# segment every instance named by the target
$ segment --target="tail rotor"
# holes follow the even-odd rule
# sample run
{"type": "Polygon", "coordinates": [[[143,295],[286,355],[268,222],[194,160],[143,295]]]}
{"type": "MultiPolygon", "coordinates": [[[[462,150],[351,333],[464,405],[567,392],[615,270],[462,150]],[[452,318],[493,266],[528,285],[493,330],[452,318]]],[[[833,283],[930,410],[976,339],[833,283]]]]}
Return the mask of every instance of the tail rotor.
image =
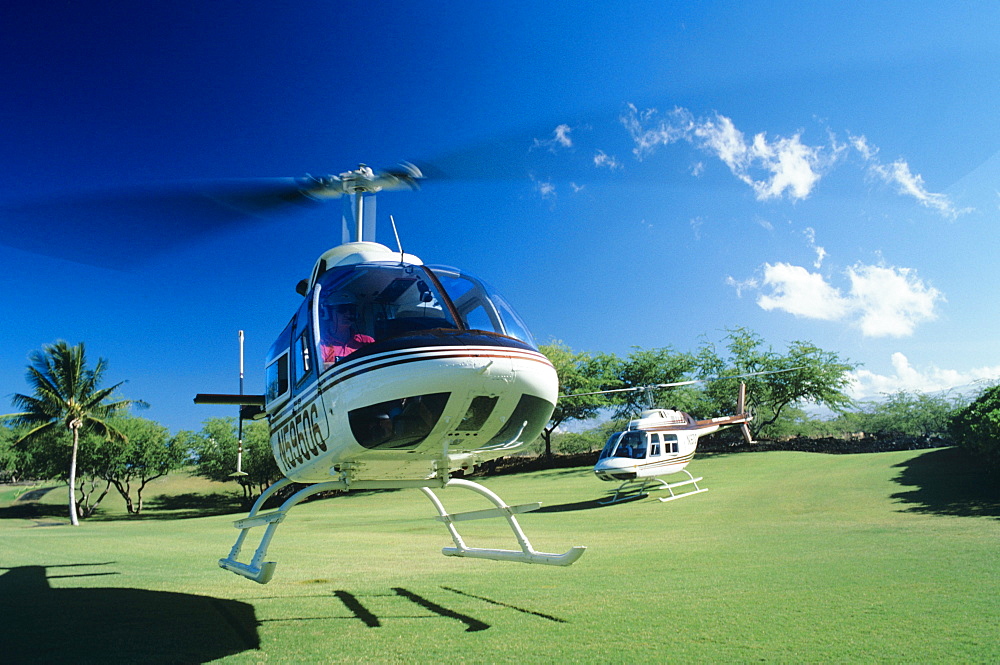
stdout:
{"type": "Polygon", "coordinates": [[[751,432],[748,423],[752,420],[752,416],[747,409],[746,402],[746,384],[741,382],[739,388],[737,400],[737,413],[747,418],[741,423],[740,428],[742,435],[747,444],[751,444],[755,443],[751,432]]]}

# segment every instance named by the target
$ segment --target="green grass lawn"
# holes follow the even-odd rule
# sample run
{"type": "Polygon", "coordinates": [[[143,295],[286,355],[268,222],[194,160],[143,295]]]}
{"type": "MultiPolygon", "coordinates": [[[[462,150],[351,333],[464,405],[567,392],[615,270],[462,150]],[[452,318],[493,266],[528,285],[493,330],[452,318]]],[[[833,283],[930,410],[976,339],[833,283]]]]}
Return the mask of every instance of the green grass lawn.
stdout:
{"type": "MultiPolygon", "coordinates": [[[[568,568],[443,557],[439,549],[452,543],[428,501],[416,490],[351,495],[299,505],[277,531],[267,559],[279,561],[274,580],[263,587],[217,568],[236,536],[231,515],[177,518],[121,519],[113,502],[100,518],[71,529],[53,510],[64,503],[65,487],[58,487],[42,499],[54,507],[43,519],[15,516],[0,520],[0,594],[4,608],[0,645],[10,662],[198,662],[220,658],[228,662],[749,662],[998,662],[1000,651],[1000,489],[951,449],[855,455],[778,452],[701,456],[689,467],[710,491],[667,504],[651,498],[610,506],[595,504],[613,486],[597,481],[587,467],[489,478],[482,482],[512,503],[543,502],[543,510],[519,518],[536,549],[559,553],[578,543],[590,549],[579,562],[568,568]]],[[[461,523],[469,546],[516,546],[500,520],[461,523]]],[[[148,492],[153,505],[176,508],[177,503],[152,498],[223,492],[181,475],[148,492]]],[[[449,489],[439,494],[452,511],[485,507],[479,498],[449,489]]],[[[10,515],[11,490],[0,490],[0,515],[10,515]]]]}

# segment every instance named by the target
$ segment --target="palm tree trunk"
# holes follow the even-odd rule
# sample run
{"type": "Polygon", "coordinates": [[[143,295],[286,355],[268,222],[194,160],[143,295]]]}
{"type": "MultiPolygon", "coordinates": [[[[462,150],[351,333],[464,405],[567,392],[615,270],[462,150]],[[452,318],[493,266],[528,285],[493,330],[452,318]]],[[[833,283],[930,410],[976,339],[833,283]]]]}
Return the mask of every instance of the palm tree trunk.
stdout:
{"type": "Polygon", "coordinates": [[[75,487],[79,433],[79,421],[75,420],[69,424],[73,435],[73,441],[69,473],[69,509],[71,526],[79,526],[77,511],[75,487]]]}

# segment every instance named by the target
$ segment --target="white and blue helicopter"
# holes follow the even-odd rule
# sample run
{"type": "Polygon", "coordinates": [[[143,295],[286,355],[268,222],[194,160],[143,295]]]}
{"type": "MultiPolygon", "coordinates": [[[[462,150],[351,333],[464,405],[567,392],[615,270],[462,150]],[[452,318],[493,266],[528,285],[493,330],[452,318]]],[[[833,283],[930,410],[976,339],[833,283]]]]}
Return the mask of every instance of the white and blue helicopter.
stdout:
{"type": "Polygon", "coordinates": [[[345,197],[352,203],[350,240],[321,254],[308,277],[297,286],[303,302],[271,347],[265,363],[265,390],[259,395],[198,394],[195,403],[240,405],[241,417],[268,420],[272,450],[284,478],[265,489],[245,518],[234,522],[239,534],[229,554],[218,561],[221,567],[262,584],[273,578],[276,562],[264,560],[273,534],[295,504],[323,491],[418,488],[429,498],[455,544],[442,550],[445,555],[566,566],[576,561],[587,548],[577,545],[561,555],[535,551],[515,516],[539,508],[541,503],[510,506],[483,485],[459,477],[484,462],[510,453],[533,440],[549,420],[559,392],[556,373],[510,305],[483,281],[456,268],[426,265],[417,257],[374,242],[374,194],[384,191],[416,189],[423,173],[411,163],[394,170],[375,171],[365,166],[335,176],[290,180],[286,191],[270,192],[286,201],[320,201],[345,197]],[[469,548],[455,527],[458,521],[505,517],[520,549],[469,548]],[[447,488],[466,489],[482,495],[493,505],[485,510],[449,514],[435,492],[447,488]],[[293,483],[306,483],[274,510],[261,512],[266,500],[293,483]],[[249,561],[239,559],[249,530],[266,527],[249,561]]]}

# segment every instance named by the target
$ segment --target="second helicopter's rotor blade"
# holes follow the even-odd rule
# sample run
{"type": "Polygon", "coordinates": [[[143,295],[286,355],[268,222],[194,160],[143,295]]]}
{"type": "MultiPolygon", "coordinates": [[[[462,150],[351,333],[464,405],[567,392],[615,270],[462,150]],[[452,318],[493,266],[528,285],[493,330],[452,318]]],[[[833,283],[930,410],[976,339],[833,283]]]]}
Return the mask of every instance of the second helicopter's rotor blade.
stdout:
{"type": "Polygon", "coordinates": [[[613,389],[583,393],[577,393],[566,395],[560,395],[559,399],[571,398],[627,392],[646,391],[691,385],[699,383],[705,383],[729,379],[743,378],[766,375],[779,374],[803,369],[802,366],[780,370],[762,371],[733,375],[681,381],[613,389]]]}

